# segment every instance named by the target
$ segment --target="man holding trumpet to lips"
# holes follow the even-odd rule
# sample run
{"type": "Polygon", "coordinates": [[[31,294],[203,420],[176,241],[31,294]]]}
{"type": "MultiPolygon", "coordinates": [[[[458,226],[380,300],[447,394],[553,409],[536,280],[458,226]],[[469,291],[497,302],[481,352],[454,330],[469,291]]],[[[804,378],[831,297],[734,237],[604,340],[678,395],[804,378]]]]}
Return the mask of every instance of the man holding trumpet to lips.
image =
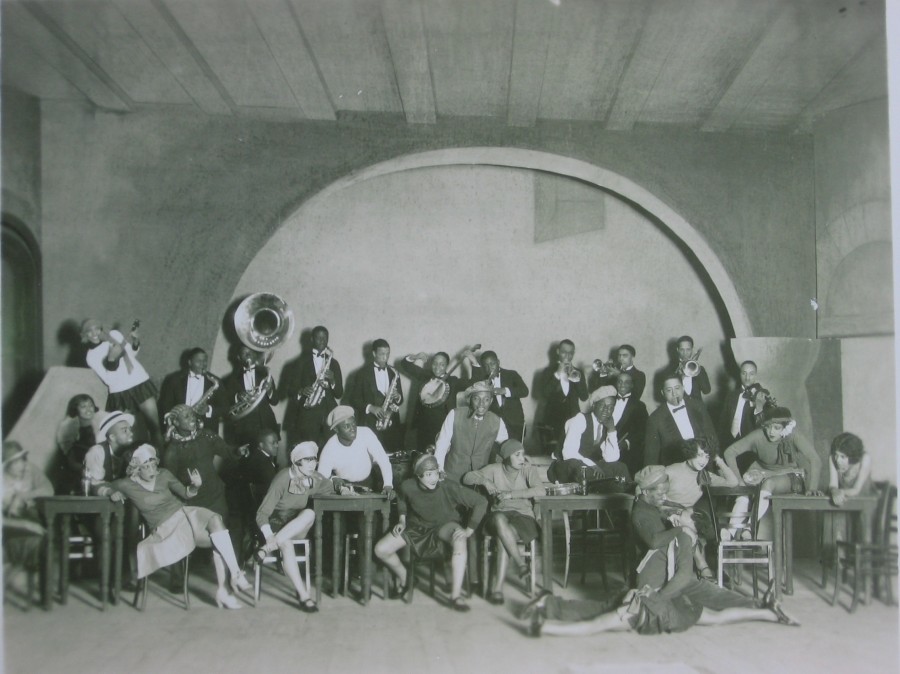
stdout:
{"type": "Polygon", "coordinates": [[[554,439],[563,441],[565,422],[580,412],[580,402],[588,399],[587,383],[583,372],[574,366],[575,345],[570,339],[562,339],[556,350],[558,362],[555,371],[552,365],[543,372],[540,387],[540,396],[545,402],[546,407],[544,417],[545,424],[550,427],[554,439]]]}

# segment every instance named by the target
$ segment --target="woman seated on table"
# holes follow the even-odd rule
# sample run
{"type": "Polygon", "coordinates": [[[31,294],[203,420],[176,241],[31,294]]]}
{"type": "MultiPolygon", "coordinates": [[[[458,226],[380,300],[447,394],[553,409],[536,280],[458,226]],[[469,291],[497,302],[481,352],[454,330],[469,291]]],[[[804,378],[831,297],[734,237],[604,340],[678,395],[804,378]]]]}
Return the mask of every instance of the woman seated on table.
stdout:
{"type": "Polygon", "coordinates": [[[2,447],[3,479],[3,490],[2,494],[4,574],[7,578],[12,566],[22,566],[28,571],[38,570],[40,550],[46,531],[42,524],[35,502],[35,498],[54,495],[53,488],[49,480],[37,466],[27,460],[28,453],[17,441],[6,441],[2,447]]]}
{"type": "Polygon", "coordinates": [[[173,564],[188,555],[197,547],[212,547],[218,588],[214,597],[219,608],[238,609],[242,606],[225,585],[227,566],[233,590],[251,591],[252,587],[239,569],[230,537],[221,516],[205,508],[184,505],[180,499],[188,500],[197,494],[202,481],[198,470],[189,470],[191,485],[185,486],[168,470],[160,469],[156,449],[145,443],[135,450],[126,469],[126,477],[107,484],[101,484],[96,490],[98,495],[105,496],[116,502],[124,502],[126,497],[132,501],[152,532],[137,545],[138,578],[144,578],[160,568],[173,564]]]}
{"type": "Polygon", "coordinates": [[[268,554],[278,549],[281,553],[283,570],[294,586],[297,593],[300,611],[314,614],[318,609],[302,579],[292,540],[306,538],[314,522],[315,512],[308,506],[309,498],[318,494],[334,494],[333,482],[316,471],[318,447],[314,441],[306,441],[295,446],[290,454],[291,466],[280,471],[273,480],[256,516],[256,521],[265,539],[265,543],[256,553],[257,560],[261,562],[268,554]]]}
{"type": "MultiPolygon", "coordinates": [[[[771,540],[771,517],[763,519],[769,507],[768,496],[775,494],[804,493],[811,495],[816,493],[821,466],[821,461],[811,443],[796,427],[796,422],[792,417],[790,410],[784,407],[767,407],[763,413],[763,426],[734,442],[725,452],[725,461],[735,474],[739,474],[737,457],[748,452],[755,456],[755,460],[747,471],[739,478],[741,484],[761,487],[758,509],[759,527],[757,538],[761,540],[771,540]],[[802,468],[797,461],[802,458],[808,464],[809,470],[802,468]]],[[[735,537],[740,529],[745,527],[746,517],[739,516],[733,519],[728,530],[729,537],[735,537]]],[[[738,497],[733,512],[749,512],[749,502],[747,497],[738,497]]]]}

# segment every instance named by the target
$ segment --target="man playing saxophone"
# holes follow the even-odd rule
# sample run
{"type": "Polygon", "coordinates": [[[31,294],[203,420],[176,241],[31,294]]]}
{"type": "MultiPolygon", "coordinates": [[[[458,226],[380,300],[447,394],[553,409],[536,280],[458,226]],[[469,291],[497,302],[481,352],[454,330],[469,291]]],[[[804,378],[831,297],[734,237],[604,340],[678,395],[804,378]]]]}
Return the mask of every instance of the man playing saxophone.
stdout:
{"type": "Polygon", "coordinates": [[[320,325],[313,328],[311,335],[311,348],[300,356],[299,360],[285,367],[278,387],[288,402],[284,425],[287,438],[287,445],[291,447],[304,441],[315,441],[320,450],[331,433],[325,422],[327,415],[335,408],[344,394],[343,382],[340,365],[329,348],[329,330],[324,326],[320,325]]]}
{"type": "Polygon", "coordinates": [[[218,433],[219,419],[227,406],[220,387],[221,383],[218,378],[208,372],[208,355],[202,348],[196,347],[189,350],[186,356],[186,369],[168,374],[164,379],[160,389],[158,404],[161,427],[165,415],[179,404],[185,404],[192,407],[205,428],[218,433]]]}
{"type": "Polygon", "coordinates": [[[403,401],[402,383],[396,370],[388,365],[390,354],[390,346],[385,339],[375,339],[372,344],[372,364],[364,366],[358,374],[353,390],[348,392],[349,402],[356,411],[356,417],[362,424],[372,429],[385,449],[390,452],[403,450],[404,428],[400,421],[399,408],[403,401]]]}

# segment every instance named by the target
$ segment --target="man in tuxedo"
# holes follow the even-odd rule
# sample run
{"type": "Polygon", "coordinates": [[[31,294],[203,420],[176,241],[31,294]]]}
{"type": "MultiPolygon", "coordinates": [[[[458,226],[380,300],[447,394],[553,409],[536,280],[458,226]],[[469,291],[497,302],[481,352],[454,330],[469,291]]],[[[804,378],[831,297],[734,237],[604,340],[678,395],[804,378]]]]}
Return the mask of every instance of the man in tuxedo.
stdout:
{"type": "Polygon", "coordinates": [[[588,392],[586,378],[583,372],[572,365],[575,353],[575,345],[571,340],[563,339],[556,348],[557,364],[546,369],[540,377],[539,396],[545,403],[544,424],[551,429],[552,438],[561,441],[565,434],[565,425],[568,420],[581,412],[580,401],[588,401],[588,392]]]}
{"type": "Polygon", "coordinates": [[[692,377],[683,376],[683,366],[690,359],[694,352],[694,342],[692,336],[684,335],[678,338],[676,345],[676,351],[678,362],[672,372],[676,375],[683,377],[684,395],[702,403],[702,395],[708,395],[711,391],[710,380],[704,367],[698,363],[699,371],[696,376],[692,377]]]}
{"type": "Polygon", "coordinates": [[[312,348],[302,354],[298,360],[285,367],[278,388],[279,396],[287,400],[284,422],[284,427],[288,448],[304,441],[314,441],[321,450],[330,433],[325,422],[328,413],[338,405],[337,400],[343,397],[343,380],[340,365],[336,359],[332,357],[327,369],[323,370],[327,356],[329,333],[326,327],[320,325],[313,328],[311,335],[312,348]],[[317,389],[315,385],[320,372],[323,372],[322,393],[320,401],[312,406],[307,406],[307,402],[317,389]]]}
{"type": "Polygon", "coordinates": [[[589,380],[589,390],[593,391],[601,386],[608,385],[617,386],[617,378],[620,373],[627,372],[632,378],[633,389],[631,394],[637,399],[641,399],[646,383],[646,377],[645,373],[637,369],[633,362],[636,355],[636,348],[629,344],[623,344],[616,351],[616,359],[617,369],[605,377],[601,377],[595,372],[591,372],[589,380]]]}
{"type": "Polygon", "coordinates": [[[744,436],[755,428],[752,402],[749,397],[751,393],[748,389],[757,383],[757,365],[752,361],[748,360],[741,363],[740,368],[740,386],[734,390],[730,391],[726,397],[720,420],[720,434],[722,445],[726,447],[739,438],[744,436]]]}
{"type": "Polygon", "coordinates": [[[588,479],[596,479],[614,477],[628,478],[628,472],[625,464],[620,461],[619,437],[612,415],[616,400],[616,389],[610,386],[603,386],[590,395],[591,412],[576,414],[565,423],[565,438],[561,452],[561,459],[553,462],[547,472],[550,482],[581,482],[582,468],[587,467],[586,475],[588,479]]]}
{"type": "Polygon", "coordinates": [[[496,352],[490,351],[484,351],[480,357],[480,367],[476,361],[472,367],[470,383],[481,381],[490,381],[493,391],[493,398],[489,409],[503,420],[510,438],[522,440],[524,429],[524,415],[521,400],[529,394],[529,389],[517,371],[502,368],[496,352]]]}
{"type": "Polygon", "coordinates": [[[261,354],[243,345],[238,350],[236,356],[235,369],[224,378],[222,387],[229,406],[233,405],[238,399],[239,395],[252,390],[260,385],[265,385],[267,391],[257,406],[241,419],[225,419],[224,428],[225,439],[231,446],[240,446],[256,443],[261,431],[268,430],[280,431],[272,407],[275,403],[275,390],[274,383],[267,367],[258,364],[261,354]]]}
{"type": "Polygon", "coordinates": [[[208,354],[202,349],[196,346],[187,353],[187,368],[167,375],[161,384],[158,402],[161,428],[165,426],[164,419],[166,414],[179,404],[185,404],[192,407],[205,428],[217,433],[219,419],[225,408],[218,380],[208,372],[208,354]],[[217,390],[205,399],[204,403],[198,404],[214,386],[217,390]]]}
{"type": "Polygon", "coordinates": [[[628,467],[629,474],[633,476],[643,467],[643,455],[648,413],[645,405],[634,392],[634,381],[630,370],[619,374],[616,380],[616,398],[612,416],[613,421],[617,430],[621,461],[628,467]]]}
{"type": "Polygon", "coordinates": [[[401,406],[403,400],[402,381],[397,382],[392,394],[392,406],[383,411],[385,398],[391,389],[395,378],[399,376],[395,369],[387,366],[390,356],[390,346],[385,339],[376,339],[372,344],[372,364],[364,366],[357,376],[353,390],[349,394],[349,402],[356,412],[356,417],[365,426],[373,430],[382,446],[389,452],[399,451],[403,449],[403,428],[398,411],[391,408],[401,406]],[[377,430],[376,425],[381,419],[390,419],[390,426],[384,430],[377,430]]]}
{"type": "Polygon", "coordinates": [[[704,404],[685,396],[681,380],[677,375],[671,374],[663,382],[662,394],[665,400],[648,418],[644,451],[644,465],[668,465],[683,460],[677,447],[680,441],[695,438],[705,438],[709,446],[709,453],[713,456],[718,449],[717,433],[704,404]]]}

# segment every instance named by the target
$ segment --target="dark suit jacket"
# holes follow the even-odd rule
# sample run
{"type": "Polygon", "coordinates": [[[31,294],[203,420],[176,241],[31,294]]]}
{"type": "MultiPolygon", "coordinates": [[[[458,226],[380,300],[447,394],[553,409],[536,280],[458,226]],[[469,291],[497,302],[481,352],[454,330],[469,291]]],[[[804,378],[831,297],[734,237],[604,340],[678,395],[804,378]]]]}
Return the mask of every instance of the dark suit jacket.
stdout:
{"type": "Polygon", "coordinates": [[[555,376],[558,366],[554,364],[547,367],[540,375],[538,397],[545,403],[544,423],[552,427],[561,440],[565,422],[581,412],[579,402],[587,400],[588,396],[586,377],[581,370],[581,380],[576,383],[570,382],[568,395],[563,394],[561,384],[555,376]]]}
{"type": "Polygon", "coordinates": [[[240,460],[239,465],[240,476],[249,485],[257,507],[265,496],[273,479],[278,471],[277,463],[274,457],[269,457],[263,452],[257,448],[253,448],[247,457],[240,460]]]}
{"type": "MultiPolygon", "coordinates": [[[[275,399],[274,394],[260,402],[254,410],[240,420],[225,420],[225,439],[231,444],[236,446],[248,443],[255,444],[259,432],[265,429],[272,429],[279,432],[279,427],[272,409],[275,399]]],[[[234,404],[237,394],[245,391],[242,370],[234,370],[224,378],[222,388],[229,407],[234,404]]],[[[269,373],[268,368],[258,365],[255,369],[255,381],[258,386],[269,373]]]]}
{"type": "MultiPolygon", "coordinates": [[[[731,425],[739,401],[743,392],[743,388],[739,387],[737,389],[729,392],[726,398],[722,411],[720,419],[720,432],[721,446],[726,447],[737,439],[731,433],[731,425]]],[[[755,428],[754,417],[754,410],[751,406],[749,400],[745,403],[742,413],[740,424],[739,438],[745,436],[755,428]]]]}
{"type": "MultiPolygon", "coordinates": [[[[644,465],[669,465],[684,460],[674,446],[682,440],[678,427],[666,403],[662,403],[648,418],[644,451],[644,465]]],[[[711,453],[718,450],[718,441],[715,427],[704,405],[686,396],[684,402],[695,437],[704,437],[709,443],[711,453]]]]}
{"type": "MultiPolygon", "coordinates": [[[[702,401],[702,395],[708,395],[711,391],[711,386],[709,378],[705,369],[701,364],[699,373],[693,378],[694,380],[691,393],[684,395],[698,401],[702,401]]],[[[677,364],[668,371],[668,376],[676,376],[677,364]]]]}
{"type": "MultiPolygon", "coordinates": [[[[633,380],[633,388],[632,395],[640,400],[646,385],[646,374],[634,367],[626,372],[631,375],[633,380]]],[[[604,385],[610,385],[615,386],[617,375],[606,377],[599,377],[595,371],[592,371],[589,376],[589,391],[592,392],[604,385]]]]}
{"type": "MultiPolygon", "coordinates": [[[[368,362],[359,373],[355,380],[355,385],[352,391],[348,391],[348,399],[347,403],[355,409],[358,423],[371,427],[375,426],[376,418],[373,414],[366,415],[366,405],[373,405],[380,408],[383,404],[385,396],[377,389],[374,365],[368,362]]],[[[388,371],[389,386],[394,381],[395,373],[389,366],[388,371]]],[[[399,405],[403,400],[402,380],[397,385],[397,391],[400,395],[399,405]]],[[[394,416],[393,425],[399,425],[399,413],[395,412],[394,416]]]]}
{"type": "MultiPolygon", "coordinates": [[[[517,371],[501,368],[499,369],[500,385],[509,389],[511,396],[504,398],[502,408],[497,402],[495,395],[489,410],[501,417],[506,425],[520,428],[524,426],[524,413],[520,399],[529,395],[529,389],[517,371]]],[[[467,386],[478,381],[485,381],[488,375],[482,367],[473,366],[471,378],[467,386]]]]}
{"type": "Polygon", "coordinates": [[[640,451],[642,456],[645,441],[648,413],[645,405],[635,394],[631,395],[626,403],[621,417],[616,427],[620,444],[624,433],[628,434],[626,438],[629,442],[629,452],[640,451]]]}
{"type": "MultiPolygon", "coordinates": [[[[185,404],[185,396],[189,370],[182,370],[166,375],[161,385],[158,400],[158,409],[160,417],[160,422],[164,428],[163,417],[178,404],[185,404]]],[[[204,425],[217,433],[218,427],[218,420],[228,406],[225,402],[221,386],[212,396],[208,402],[213,410],[211,418],[203,417],[204,425]]],[[[205,394],[214,385],[205,377],[203,390],[205,394]]]]}
{"type": "MultiPolygon", "coordinates": [[[[301,410],[307,410],[303,406],[306,399],[298,399],[298,393],[315,382],[318,374],[311,351],[307,351],[283,367],[278,387],[278,399],[287,401],[284,419],[284,429],[290,433],[296,430],[301,410]]],[[[343,397],[344,391],[342,372],[338,361],[332,357],[330,364],[330,369],[334,374],[334,389],[326,388],[322,402],[315,409],[315,419],[323,419],[338,404],[337,400],[343,397]]]]}

